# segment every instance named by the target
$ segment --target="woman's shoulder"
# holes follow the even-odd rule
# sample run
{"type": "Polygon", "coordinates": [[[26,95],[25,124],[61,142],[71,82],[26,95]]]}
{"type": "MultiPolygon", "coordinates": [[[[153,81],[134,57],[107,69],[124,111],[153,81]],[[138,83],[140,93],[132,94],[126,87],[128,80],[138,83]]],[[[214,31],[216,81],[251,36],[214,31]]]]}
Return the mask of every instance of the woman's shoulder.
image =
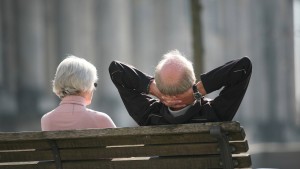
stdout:
{"type": "Polygon", "coordinates": [[[87,110],[94,120],[96,119],[99,123],[100,121],[102,122],[98,124],[100,125],[99,128],[103,128],[110,127],[115,128],[116,126],[113,121],[111,117],[107,114],[103,112],[96,111],[91,109],[87,109],[87,110]]]}
{"type": "Polygon", "coordinates": [[[101,117],[104,118],[102,117],[108,118],[106,117],[110,118],[109,115],[103,112],[98,111],[91,109],[87,109],[87,112],[92,115],[95,116],[101,117]]]}
{"type": "Polygon", "coordinates": [[[55,112],[55,109],[52,110],[44,114],[41,119],[45,119],[50,117],[53,116],[54,113],[52,112],[55,112]]]}

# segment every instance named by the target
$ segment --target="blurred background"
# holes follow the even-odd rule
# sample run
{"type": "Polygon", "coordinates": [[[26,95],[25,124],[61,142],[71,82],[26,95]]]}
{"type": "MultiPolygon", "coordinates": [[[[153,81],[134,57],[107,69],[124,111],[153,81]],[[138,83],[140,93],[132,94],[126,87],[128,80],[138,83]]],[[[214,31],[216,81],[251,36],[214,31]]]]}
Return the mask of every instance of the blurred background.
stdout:
{"type": "MultiPolygon", "coordinates": [[[[99,84],[90,108],[104,112],[111,116],[118,127],[125,127],[136,126],[135,122],[129,117],[116,89],[110,79],[108,72],[108,66],[112,60],[119,60],[131,64],[149,74],[153,74],[154,68],[162,55],[173,49],[178,49],[194,62],[197,76],[232,59],[247,56],[253,61],[253,72],[248,91],[234,120],[239,121],[245,129],[250,146],[250,152],[253,162],[253,168],[265,167],[298,169],[300,165],[300,65],[300,0],[158,0],[25,0],[0,0],[0,132],[29,131],[40,131],[40,118],[59,104],[59,100],[52,91],[51,83],[58,65],[69,53],[86,59],[97,67],[100,79],[99,84]]],[[[209,95],[213,98],[218,92],[209,95]]]]}

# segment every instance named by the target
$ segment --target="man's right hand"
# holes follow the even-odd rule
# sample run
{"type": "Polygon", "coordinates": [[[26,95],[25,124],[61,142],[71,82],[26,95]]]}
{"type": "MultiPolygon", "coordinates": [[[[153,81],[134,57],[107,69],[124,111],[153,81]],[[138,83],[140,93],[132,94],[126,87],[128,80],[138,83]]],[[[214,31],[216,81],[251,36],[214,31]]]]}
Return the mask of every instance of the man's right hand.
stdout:
{"type": "MultiPolygon", "coordinates": [[[[181,94],[174,96],[163,95],[159,90],[156,85],[155,80],[153,80],[150,85],[149,93],[154,96],[158,98],[164,104],[169,107],[173,108],[178,109],[186,107],[186,106],[194,103],[195,99],[193,95],[193,91],[192,88],[189,89],[185,92],[181,94]]],[[[206,95],[207,94],[201,81],[200,80],[197,84],[197,87],[202,96],[206,95]]]]}
{"type": "MultiPolygon", "coordinates": [[[[176,99],[179,100],[181,100],[181,103],[184,104],[189,105],[194,103],[195,99],[193,93],[193,91],[192,86],[191,88],[186,91],[187,92],[181,93],[183,94],[176,95],[176,99]]],[[[198,90],[201,94],[203,96],[207,94],[201,81],[199,81],[196,85],[198,89],[198,90]]]]}
{"type": "Polygon", "coordinates": [[[149,95],[150,94],[156,97],[164,104],[169,107],[177,109],[182,108],[186,106],[186,104],[182,104],[182,101],[178,99],[176,99],[176,96],[171,96],[163,95],[159,90],[156,85],[156,84],[155,80],[153,80],[150,85],[149,91],[149,95]]]}

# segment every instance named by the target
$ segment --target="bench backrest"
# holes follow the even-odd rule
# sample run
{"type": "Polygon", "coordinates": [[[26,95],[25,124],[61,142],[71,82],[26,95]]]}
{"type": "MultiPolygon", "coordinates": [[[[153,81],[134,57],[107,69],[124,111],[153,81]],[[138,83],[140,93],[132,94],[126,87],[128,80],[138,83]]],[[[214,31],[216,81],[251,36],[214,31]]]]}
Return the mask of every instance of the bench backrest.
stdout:
{"type": "Polygon", "coordinates": [[[199,169],[218,168],[246,168],[251,166],[251,157],[247,154],[248,148],[248,144],[245,138],[245,132],[238,122],[224,122],[222,123],[205,123],[155,126],[136,127],[132,127],[109,129],[94,129],[38,132],[22,132],[0,133],[0,169],[128,169],[132,168],[137,169],[191,169],[195,168],[199,169]]]}

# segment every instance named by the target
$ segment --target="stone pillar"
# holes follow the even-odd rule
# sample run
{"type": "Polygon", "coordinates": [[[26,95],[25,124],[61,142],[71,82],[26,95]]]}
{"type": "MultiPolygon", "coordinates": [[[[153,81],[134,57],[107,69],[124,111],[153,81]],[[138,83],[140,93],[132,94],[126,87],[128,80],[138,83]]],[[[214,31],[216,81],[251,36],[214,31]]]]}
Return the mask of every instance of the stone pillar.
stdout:
{"type": "Polygon", "coordinates": [[[288,131],[295,123],[294,117],[295,113],[294,97],[293,39],[292,0],[283,1],[279,0],[267,0],[263,1],[257,0],[246,1],[236,0],[219,1],[215,0],[202,0],[203,4],[204,37],[205,51],[204,56],[206,65],[206,71],[227,61],[244,56],[249,56],[253,62],[253,72],[251,81],[247,92],[235,119],[241,122],[248,130],[248,137],[255,137],[255,141],[283,141],[294,138],[288,131]]]}
{"type": "Polygon", "coordinates": [[[3,21],[3,1],[0,1],[0,12],[1,10],[0,15],[0,86],[2,86],[4,73],[2,72],[4,71],[3,64],[4,66],[3,61],[4,57],[3,56],[3,41],[2,43],[3,39],[3,28],[2,30],[3,24],[4,26],[2,19],[3,21]]]}
{"type": "Polygon", "coordinates": [[[295,85],[296,89],[295,94],[296,114],[297,113],[295,117],[297,125],[298,126],[300,126],[300,86],[300,74],[299,76],[300,68],[300,19],[299,21],[300,15],[300,0],[294,0],[294,37],[295,37],[294,41],[295,45],[294,54],[295,62],[294,60],[295,74],[295,85]]]}
{"type": "Polygon", "coordinates": [[[111,116],[118,126],[124,126],[135,125],[132,119],[128,114],[114,85],[111,81],[108,71],[109,64],[114,60],[118,60],[126,62],[131,62],[134,57],[131,52],[132,52],[132,37],[131,6],[131,1],[127,0],[117,1],[107,1],[96,1],[95,8],[95,20],[97,24],[95,28],[96,28],[95,37],[96,37],[95,46],[97,59],[96,63],[99,74],[99,86],[97,90],[94,98],[93,105],[97,110],[103,111],[111,116]]]}
{"type": "Polygon", "coordinates": [[[17,86],[17,61],[17,41],[16,28],[17,20],[16,14],[15,1],[3,0],[0,3],[0,22],[1,26],[0,35],[0,76],[0,100],[1,104],[0,109],[0,114],[11,116],[15,115],[18,112],[16,96],[17,86]]]}
{"type": "Polygon", "coordinates": [[[191,36],[191,27],[190,10],[189,1],[171,0],[173,1],[160,1],[160,3],[156,3],[153,1],[142,0],[144,1],[135,1],[132,4],[133,35],[133,47],[134,45],[133,56],[136,58],[133,63],[144,71],[149,74],[153,74],[154,68],[160,59],[161,59],[162,55],[173,49],[177,49],[184,53],[189,59],[192,59],[191,36]]]}
{"type": "Polygon", "coordinates": [[[26,114],[26,116],[31,115],[33,116],[40,113],[39,106],[39,99],[42,95],[43,91],[47,85],[48,80],[45,79],[45,65],[47,64],[45,61],[46,50],[45,39],[45,7],[44,5],[45,1],[35,0],[30,0],[26,1],[18,0],[17,3],[18,25],[17,23],[18,46],[18,58],[17,62],[18,68],[18,83],[19,87],[18,96],[19,111],[20,115],[26,114]]]}
{"type": "Polygon", "coordinates": [[[97,16],[95,14],[95,0],[84,0],[86,1],[78,0],[63,0],[58,2],[58,42],[59,44],[58,47],[60,59],[59,63],[63,59],[68,55],[72,54],[77,56],[82,57],[90,61],[94,61],[96,56],[95,51],[96,44],[95,43],[95,20],[97,16]]]}

